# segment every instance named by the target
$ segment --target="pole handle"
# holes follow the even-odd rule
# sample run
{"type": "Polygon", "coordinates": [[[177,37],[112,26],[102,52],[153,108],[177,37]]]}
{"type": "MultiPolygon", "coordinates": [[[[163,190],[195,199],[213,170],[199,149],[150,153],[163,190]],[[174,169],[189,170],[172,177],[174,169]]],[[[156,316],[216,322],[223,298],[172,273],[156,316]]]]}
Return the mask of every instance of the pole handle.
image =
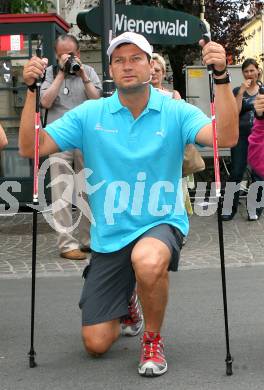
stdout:
{"type": "MultiPolygon", "coordinates": [[[[213,137],[214,164],[215,181],[216,191],[216,197],[220,199],[221,193],[221,180],[220,176],[219,157],[218,145],[217,136],[216,117],[215,113],[214,92],[214,86],[213,77],[214,65],[212,64],[207,66],[209,77],[210,100],[210,108],[212,121],[213,137]]],[[[205,25],[207,31],[203,34],[203,38],[205,41],[207,43],[211,41],[211,36],[209,28],[205,25]]]]}
{"type": "MultiPolygon", "coordinates": [[[[207,31],[207,32],[203,34],[203,38],[206,43],[210,42],[211,40],[211,35],[210,31],[207,31]]],[[[207,70],[212,73],[213,73],[214,65],[213,67],[213,63],[212,65],[207,65],[207,70]]]]}

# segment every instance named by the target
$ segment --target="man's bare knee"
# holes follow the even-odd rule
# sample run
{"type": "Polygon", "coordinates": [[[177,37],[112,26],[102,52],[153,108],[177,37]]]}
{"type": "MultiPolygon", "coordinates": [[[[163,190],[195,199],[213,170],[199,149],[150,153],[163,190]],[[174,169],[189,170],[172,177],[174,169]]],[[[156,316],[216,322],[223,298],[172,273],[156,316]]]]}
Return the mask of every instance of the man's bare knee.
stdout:
{"type": "Polygon", "coordinates": [[[87,352],[95,356],[101,355],[107,352],[119,336],[120,328],[119,320],[112,321],[107,322],[109,323],[104,323],[91,326],[83,326],[82,331],[82,336],[84,345],[87,352]]]}
{"type": "Polygon", "coordinates": [[[167,273],[170,257],[170,253],[168,247],[164,248],[165,244],[161,243],[163,245],[156,245],[156,247],[149,245],[142,245],[138,248],[134,248],[132,255],[132,263],[138,279],[142,279],[151,284],[156,282],[159,278],[165,276],[167,273]]]}
{"type": "Polygon", "coordinates": [[[113,342],[108,342],[107,344],[106,340],[96,339],[95,338],[91,339],[88,337],[83,337],[83,341],[86,351],[90,354],[94,356],[98,356],[102,355],[107,352],[110,348],[113,342]]]}

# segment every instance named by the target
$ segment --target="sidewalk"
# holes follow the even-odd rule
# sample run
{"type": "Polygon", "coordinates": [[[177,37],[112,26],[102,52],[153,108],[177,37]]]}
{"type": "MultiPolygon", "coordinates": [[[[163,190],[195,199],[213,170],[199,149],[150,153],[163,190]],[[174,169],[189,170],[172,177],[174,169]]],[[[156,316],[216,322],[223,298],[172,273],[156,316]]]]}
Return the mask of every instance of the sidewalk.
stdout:
{"type": "MultiPolygon", "coordinates": [[[[18,214],[12,217],[0,216],[0,278],[17,278],[30,277],[31,266],[32,234],[32,216],[28,214],[18,214]]],[[[245,209],[242,204],[238,213],[232,222],[223,222],[225,251],[225,259],[227,267],[233,267],[251,265],[264,265],[264,215],[256,222],[247,222],[245,209]]],[[[218,236],[217,216],[203,217],[192,215],[191,220],[191,225],[189,237],[186,245],[183,250],[180,265],[181,269],[199,269],[220,267],[218,236]]],[[[56,245],[56,234],[46,222],[43,216],[39,214],[38,219],[37,254],[37,276],[62,276],[75,274],[79,276],[87,261],[71,261],[60,258],[56,245]]]]}

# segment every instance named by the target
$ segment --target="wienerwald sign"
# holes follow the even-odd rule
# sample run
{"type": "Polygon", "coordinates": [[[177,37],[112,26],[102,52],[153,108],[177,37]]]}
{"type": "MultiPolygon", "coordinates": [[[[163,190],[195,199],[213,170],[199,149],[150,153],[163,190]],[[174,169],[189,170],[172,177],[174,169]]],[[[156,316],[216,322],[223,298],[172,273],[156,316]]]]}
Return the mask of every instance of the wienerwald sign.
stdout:
{"type": "MultiPolygon", "coordinates": [[[[142,6],[126,6],[117,4],[115,8],[115,27],[117,35],[125,31],[132,31],[142,34],[153,44],[176,45],[196,43],[201,38],[204,31],[203,24],[200,19],[192,15],[185,13],[162,8],[142,6]]],[[[89,11],[82,12],[77,15],[77,23],[79,27],[83,32],[94,35],[102,35],[102,27],[101,10],[99,6],[89,11]]]]}

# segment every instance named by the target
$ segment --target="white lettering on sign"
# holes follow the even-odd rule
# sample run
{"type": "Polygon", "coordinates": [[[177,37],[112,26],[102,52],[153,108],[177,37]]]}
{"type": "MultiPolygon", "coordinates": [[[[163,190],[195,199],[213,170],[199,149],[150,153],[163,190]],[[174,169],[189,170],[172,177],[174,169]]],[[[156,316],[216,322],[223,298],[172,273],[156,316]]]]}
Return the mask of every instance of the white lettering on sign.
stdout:
{"type": "Polygon", "coordinates": [[[155,34],[175,36],[186,37],[188,36],[188,21],[182,22],[181,24],[179,20],[175,20],[175,23],[163,21],[152,21],[148,20],[146,21],[142,20],[128,19],[126,15],[122,14],[116,14],[115,23],[115,27],[117,31],[130,31],[138,33],[155,34]]]}
{"type": "Polygon", "coordinates": [[[134,31],[134,30],[136,26],[136,21],[132,19],[130,19],[127,24],[128,31],[134,31]]]}

